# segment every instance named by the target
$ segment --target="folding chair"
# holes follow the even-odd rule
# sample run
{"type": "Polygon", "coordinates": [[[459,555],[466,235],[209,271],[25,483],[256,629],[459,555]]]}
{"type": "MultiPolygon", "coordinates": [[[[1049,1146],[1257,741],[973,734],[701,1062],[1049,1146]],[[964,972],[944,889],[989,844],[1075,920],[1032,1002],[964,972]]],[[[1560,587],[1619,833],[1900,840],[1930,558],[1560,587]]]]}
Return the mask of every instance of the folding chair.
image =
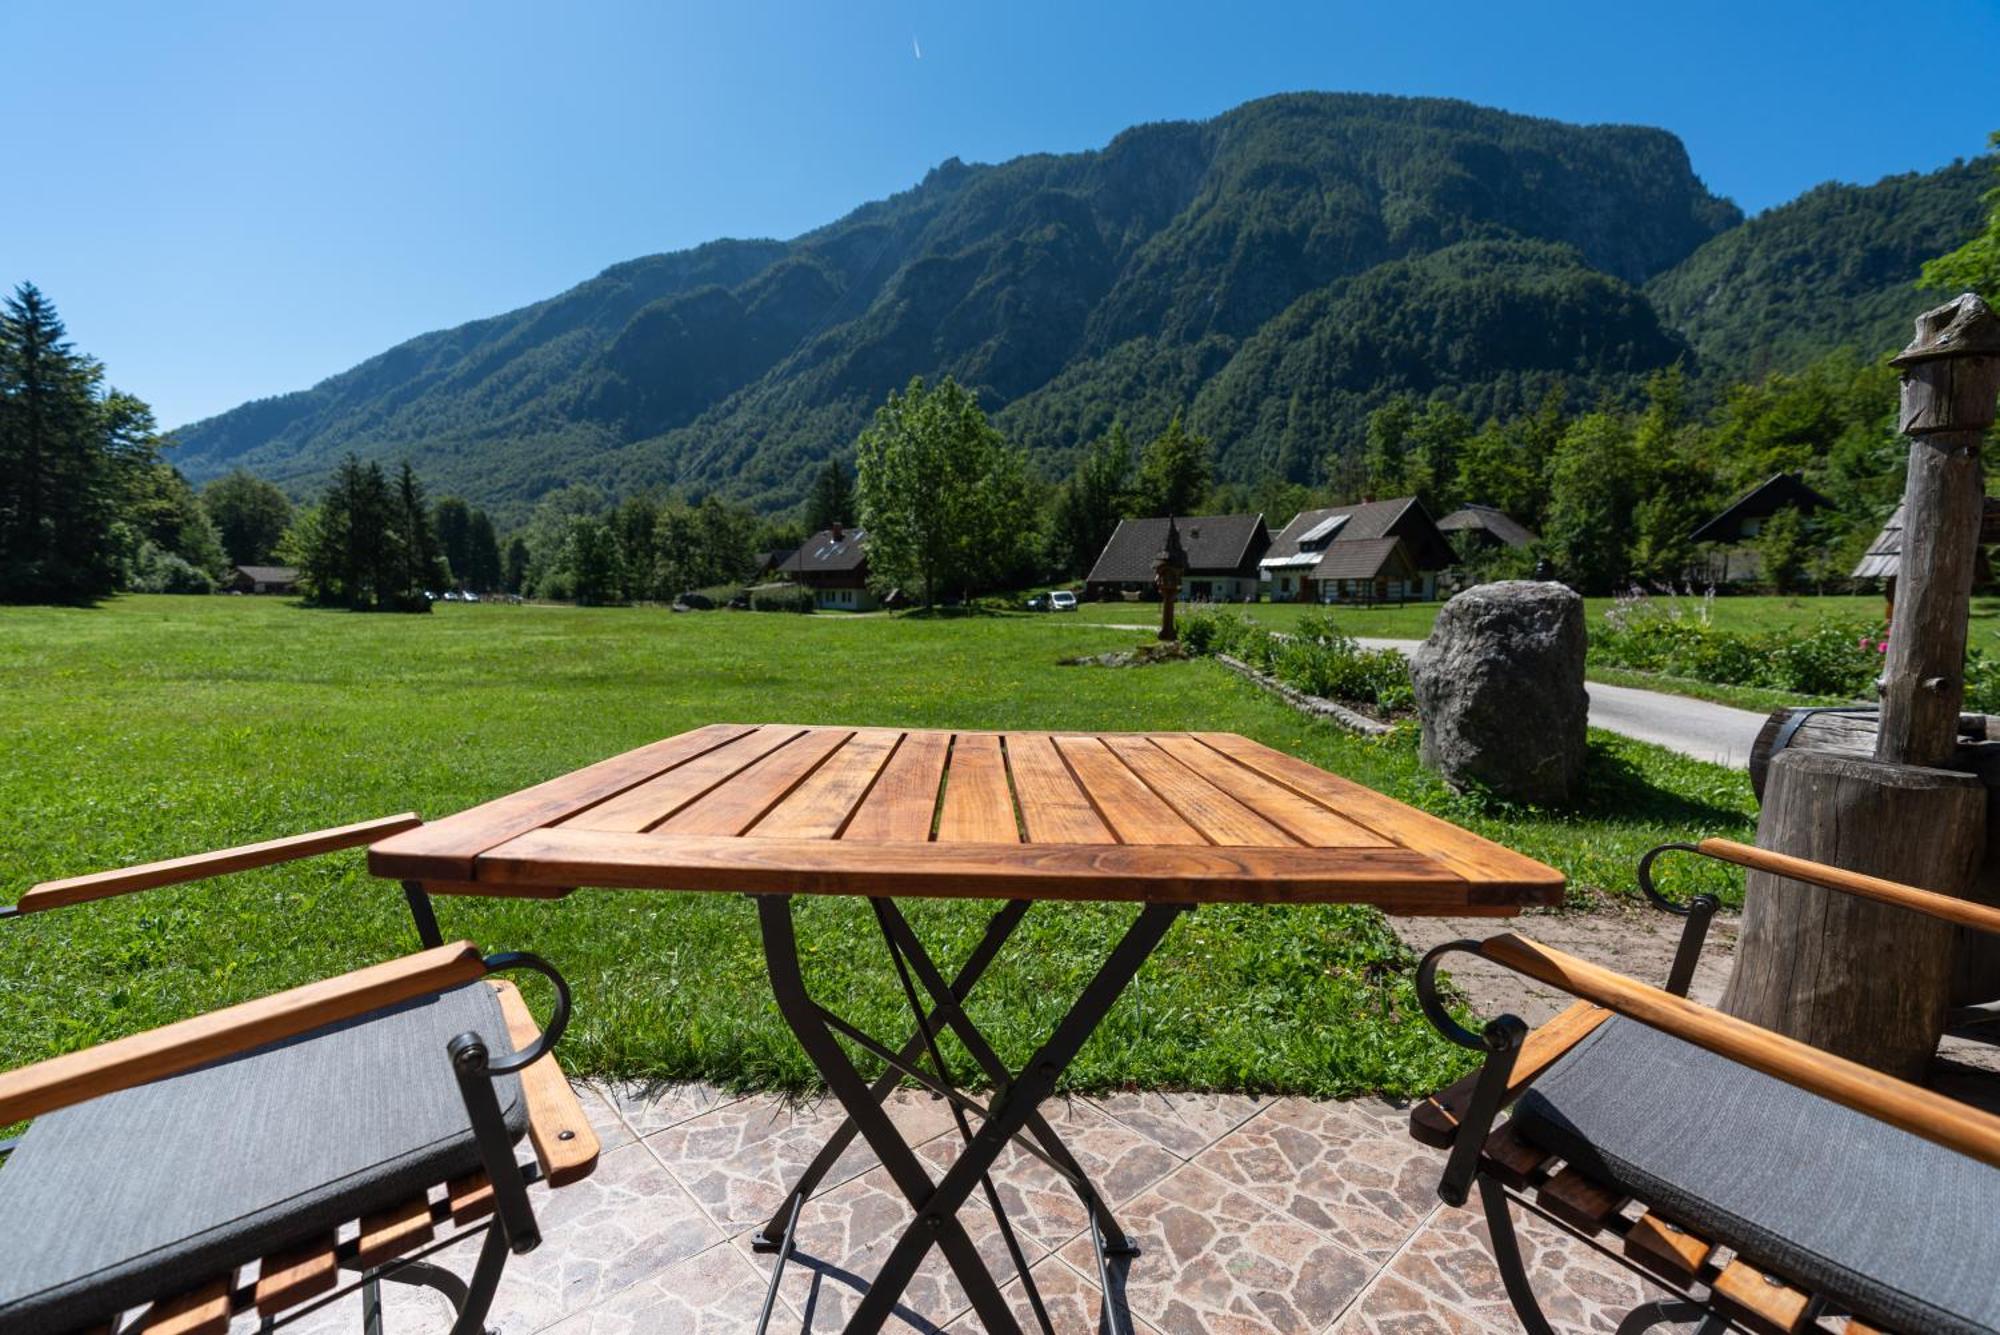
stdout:
{"type": "MultiPolygon", "coordinates": [[[[509,1255],[533,1250],[541,1239],[527,1187],[538,1180],[559,1188],[592,1172],[598,1143],[551,1052],[569,1019],[569,988],[552,966],[528,953],[482,957],[470,942],[444,944],[420,889],[409,900],[427,948],[418,953],[0,1074],[0,1128],[33,1118],[27,1134],[0,1147],[0,1333],[46,1335],[84,1330],[155,1335],[221,1335],[237,1314],[255,1312],[261,1332],[275,1330],[359,1289],[367,1335],[381,1332],[380,1283],[387,1280],[437,1289],[457,1311],[453,1335],[479,1333],[509,1255]],[[539,1031],[514,985],[491,975],[518,968],[541,974],[555,986],[557,1007],[546,1031],[539,1031]],[[468,1282],[426,1258],[481,1231],[486,1235],[468,1282]],[[517,1162],[516,1142],[526,1134],[534,1156],[517,1162]]],[[[420,823],[409,815],[34,886],[1,919],[357,846],[420,823]]]]}
{"type": "Polygon", "coordinates": [[[1704,894],[1683,907],[1661,897],[1651,881],[1654,860],[1668,850],[1693,853],[1895,905],[1984,931],[2000,932],[2000,910],[1722,839],[1654,848],[1640,863],[1640,886],[1656,903],[1689,918],[1666,989],[1653,988],[1514,934],[1444,944],[1424,958],[1417,981],[1426,1017],[1452,1041],[1486,1053],[1481,1069],[1411,1110],[1414,1138],[1450,1151],[1438,1193],[1449,1205],[1464,1205],[1476,1185],[1505,1289],[1525,1331],[1550,1332],[1525,1270],[1511,1210],[1527,1210],[1644,1274],[1671,1295],[1634,1308],[1619,1329],[1635,1333],[1666,1322],[1696,1322],[1700,1332],[1828,1330],[1821,1321],[1844,1316],[1851,1335],[1886,1329],[1966,1335],[2000,1329],[2000,1118],[1695,1003],[1684,997],[1717,900],[1704,894]],[[1441,1004],[1434,973],[1449,953],[1474,953],[1581,999],[1537,1030],[1506,1014],[1472,1034],[1441,1004]]]}

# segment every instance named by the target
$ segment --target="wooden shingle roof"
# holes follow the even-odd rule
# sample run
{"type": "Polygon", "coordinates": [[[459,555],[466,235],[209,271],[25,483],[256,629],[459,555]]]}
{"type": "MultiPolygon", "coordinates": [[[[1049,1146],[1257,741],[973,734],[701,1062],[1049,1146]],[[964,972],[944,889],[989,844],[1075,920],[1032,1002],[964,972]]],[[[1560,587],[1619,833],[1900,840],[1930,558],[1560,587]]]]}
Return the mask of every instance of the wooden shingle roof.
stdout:
{"type": "MultiPolygon", "coordinates": [[[[1236,515],[1180,516],[1172,520],[1187,554],[1187,573],[1195,576],[1255,573],[1256,561],[1269,546],[1270,538],[1261,513],[1236,515]]],[[[1123,519],[1086,578],[1090,582],[1150,582],[1154,577],[1154,560],[1165,544],[1169,520],[1164,518],[1123,519]]]]}
{"type": "Polygon", "coordinates": [[[1507,546],[1515,548],[1529,547],[1538,540],[1537,535],[1521,523],[1497,508],[1480,505],[1467,505],[1438,521],[1438,528],[1445,533],[1468,531],[1482,531],[1507,546]]]}

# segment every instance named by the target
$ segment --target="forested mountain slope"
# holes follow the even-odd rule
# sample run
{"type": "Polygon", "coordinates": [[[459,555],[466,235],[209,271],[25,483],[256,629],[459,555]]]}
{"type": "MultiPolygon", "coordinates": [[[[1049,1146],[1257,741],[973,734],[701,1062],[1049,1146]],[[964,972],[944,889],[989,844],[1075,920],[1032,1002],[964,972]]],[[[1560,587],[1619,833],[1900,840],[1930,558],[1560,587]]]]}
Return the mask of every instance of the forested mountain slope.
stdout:
{"type": "Polygon", "coordinates": [[[845,450],[882,396],[914,375],[955,375],[1052,471],[1116,417],[1147,434],[1179,409],[1216,442],[1222,479],[1313,478],[1326,453],[1357,445],[1365,414],[1393,392],[1446,393],[1475,415],[1522,408],[1559,377],[1580,397],[1629,396],[1646,373],[1681,358],[1707,378],[1797,362],[1844,342],[1872,348],[1897,342],[1917,300],[1908,285],[1919,261],[1956,243],[1976,223],[1980,164],[1863,187],[1827,186],[1749,223],[1701,184],[1675,136],[1650,128],[1564,125],[1449,101],[1306,93],[1255,101],[1207,122],[1141,125],[1094,152],[1029,156],[993,166],[945,162],[916,186],[790,241],[725,241],[621,264],[545,303],[412,340],[308,390],[251,404],[181,429],[176,462],[197,480],[241,464],[300,490],[322,478],[343,454],[410,459],[433,485],[516,517],[542,493],[571,482],[720,492],[774,508],[798,499],[815,464],[845,450]]]}
{"type": "MultiPolygon", "coordinates": [[[[506,509],[568,481],[717,489],[771,505],[796,498],[807,466],[843,448],[885,392],[914,375],[951,374],[975,388],[1036,453],[1058,459],[1099,419],[1122,412],[1139,428],[1194,397],[1253,343],[1260,366],[1286,331],[1314,326],[1308,296],[1361,312],[1405,282],[1448,282],[1431,264],[1357,290],[1348,281],[1376,268],[1443,253],[1545,294],[1529,306],[1563,320],[1546,294],[1594,270],[1612,293],[1663,272],[1739,219],[1734,207],[1704,189],[1672,134],[1636,127],[1578,127],[1439,100],[1302,93],[1251,103],[1207,122],[1138,126],[1096,152],[1031,156],[988,167],[946,162],[915,187],[789,242],[725,242],[621,265],[547,303],[416,339],[304,392],[258,402],[180,430],[179,464],[198,477],[241,463],[294,486],[316,480],[345,452],[411,458],[435,484],[506,509]],[[1475,243],[1521,243],[1504,265],[1475,243]]],[[[1412,379],[1441,384],[1509,369],[1443,364],[1412,379]]],[[[1664,355],[1645,335],[1632,348],[1641,361],[1664,355]]],[[[1593,363],[1588,347],[1541,358],[1593,363]]],[[[1232,462],[1269,451],[1229,444],[1232,462]]]]}

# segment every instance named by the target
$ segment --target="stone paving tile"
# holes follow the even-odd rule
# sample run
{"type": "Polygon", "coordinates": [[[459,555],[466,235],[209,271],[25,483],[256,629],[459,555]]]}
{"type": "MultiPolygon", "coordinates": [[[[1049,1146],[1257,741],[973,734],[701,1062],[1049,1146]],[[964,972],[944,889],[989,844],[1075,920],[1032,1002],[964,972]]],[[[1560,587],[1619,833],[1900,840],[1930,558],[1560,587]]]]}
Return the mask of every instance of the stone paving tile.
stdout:
{"type": "Polygon", "coordinates": [[[1270,1102],[1267,1098],[1227,1094],[1140,1092],[1124,1092],[1092,1097],[1091,1101],[1114,1117],[1151,1138],[1186,1160],[1237,1128],[1270,1102]]]}
{"type": "MultiPolygon", "coordinates": [[[[538,1184],[530,1195],[546,1241],[537,1251],[508,1261],[487,1324],[502,1335],[529,1335],[723,1242],[724,1236],[643,1147],[633,1144],[605,1154],[592,1176],[553,1193],[538,1184]]],[[[399,1335],[443,1335],[452,1325],[448,1303],[431,1291],[384,1284],[385,1328],[399,1335]]],[[[306,1335],[351,1335],[360,1328],[359,1296],[354,1294],[290,1328],[306,1335]]],[[[469,1274],[484,1234],[446,1249],[435,1260],[463,1277],[469,1274]]]]}
{"type": "Polygon", "coordinates": [[[1397,1277],[1386,1274],[1378,1278],[1346,1311],[1332,1329],[1331,1335],[1507,1335],[1519,1326],[1495,1327],[1483,1323],[1397,1277]]]}
{"type": "Polygon", "coordinates": [[[1194,1162],[1368,1258],[1382,1263],[1407,1241],[1434,1206],[1442,1156],[1403,1136],[1385,1134],[1383,1117],[1345,1104],[1285,1097],[1194,1158],[1194,1162]]]}
{"type": "Polygon", "coordinates": [[[616,1111],[611,1099],[605,1090],[593,1082],[582,1080],[572,1080],[571,1084],[589,1123],[598,1136],[601,1152],[605,1153],[629,1143],[635,1139],[634,1133],[616,1111]]]}
{"type": "MultiPolygon", "coordinates": [[[[1140,1244],[1141,1256],[1125,1264],[1123,1282],[1132,1313],[1168,1334],[1258,1335],[1324,1331],[1373,1276],[1375,1267],[1257,1197],[1189,1163],[1122,1208],[1121,1220],[1140,1244]]],[[[1096,1268],[1088,1237],[1073,1241],[1060,1253],[1074,1271],[1096,1268]]]]}
{"type": "MultiPolygon", "coordinates": [[[[548,1335],[736,1335],[754,1328],[766,1294],[767,1280],[734,1247],[722,1242],[549,1328],[548,1335]]],[[[796,1326],[798,1318],[781,1302],[772,1315],[771,1331],[780,1332],[796,1326]]]]}
{"type": "MultiPolygon", "coordinates": [[[[761,1227],[782,1203],[787,1191],[845,1117],[840,1104],[830,1098],[802,1104],[789,1103],[773,1095],[735,1101],[646,1137],[643,1143],[658,1156],[726,1233],[761,1227]]],[[[946,1103],[927,1094],[899,1089],[887,1103],[891,1119],[910,1143],[919,1145],[954,1127],[946,1103]]],[[[858,1135],[819,1189],[823,1192],[868,1171],[878,1160],[858,1135]]]]}
{"type": "MultiPolygon", "coordinates": [[[[1083,1100],[1053,1101],[1042,1108],[1043,1115],[1114,1210],[1179,1166],[1182,1161],[1151,1140],[1112,1118],[1083,1100]]],[[[1002,1154],[993,1173],[994,1184],[1017,1230],[1050,1251],[1088,1228],[1089,1216],[1069,1183],[1040,1158],[1012,1144],[1002,1154]]],[[[920,1155],[940,1177],[962,1151],[962,1141],[955,1124],[948,1133],[935,1138],[920,1149],[920,1155]]],[[[983,1203],[983,1190],[976,1199],[983,1203]]]]}
{"type": "MultiPolygon", "coordinates": [[[[1514,1215],[1525,1261],[1543,1312],[1559,1333],[1613,1332],[1632,1307],[1669,1294],[1541,1220],[1517,1209],[1514,1215]]],[[[1392,1275],[1503,1331],[1520,1328],[1491,1255],[1487,1230],[1477,1205],[1468,1209],[1440,1208],[1388,1268],[1392,1275]]],[[[1663,1334],[1688,1327],[1664,1325],[1651,1328],[1663,1334]]]]}
{"type": "Polygon", "coordinates": [[[708,1083],[685,1081],[607,1081],[596,1083],[618,1115],[636,1135],[643,1137],[739,1101],[743,1096],[730,1093],[708,1083]]]}
{"type": "MultiPolygon", "coordinates": [[[[878,1167],[808,1202],[798,1222],[796,1253],[786,1268],[780,1291],[806,1331],[839,1331],[911,1220],[912,1212],[884,1168],[878,1167]]],[[[969,1309],[968,1300],[941,1253],[933,1248],[919,1267],[886,1328],[893,1331],[937,1332],[969,1309]]],[[[979,1202],[968,1206],[959,1216],[990,1272],[1002,1280],[1012,1272],[1012,1264],[992,1214],[979,1202]]],[[[751,1250],[748,1232],[732,1237],[732,1245],[767,1276],[776,1257],[751,1250]]],[[[1020,1239],[1031,1267],[1047,1253],[1029,1237],[1020,1239]]]]}
{"type": "MultiPolygon", "coordinates": [[[[1109,1335],[1111,1328],[1106,1322],[1100,1293],[1095,1283],[1079,1275],[1058,1257],[1050,1257],[1030,1268],[1056,1335],[1085,1335],[1089,1332],[1109,1335]]],[[[1001,1290],[1023,1331],[1034,1332],[1040,1329],[1022,1283],[1017,1279],[1001,1290]]],[[[975,1312],[966,1312],[946,1328],[947,1335],[982,1335],[988,1328],[975,1312]]],[[[1159,1335],[1157,1328],[1127,1315],[1133,1335],[1159,1335]]]]}

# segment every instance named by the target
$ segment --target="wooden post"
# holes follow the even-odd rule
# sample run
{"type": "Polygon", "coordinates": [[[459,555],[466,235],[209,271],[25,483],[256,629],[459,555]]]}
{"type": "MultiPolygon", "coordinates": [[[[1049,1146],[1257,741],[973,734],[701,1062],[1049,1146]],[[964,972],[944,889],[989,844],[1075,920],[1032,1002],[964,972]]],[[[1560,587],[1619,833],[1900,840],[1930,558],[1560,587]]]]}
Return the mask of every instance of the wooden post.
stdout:
{"type": "Polygon", "coordinates": [[[1947,762],[1956,748],[1970,598],[1984,504],[1980,447],[1983,434],[1994,422],[1996,394],[2000,394],[2000,319],[1977,296],[1966,294],[1919,317],[1914,341],[1894,361],[1902,368],[1901,429],[1911,439],[1899,573],[1882,694],[1882,718],[1875,756],[1886,762],[1928,766],[1947,762]]]}
{"type": "MultiPolygon", "coordinates": [[[[1957,928],[1898,908],[1754,871],[1749,876],[1734,968],[1720,1005],[1731,1014],[1904,1079],[1921,1080],[1943,1030],[1953,971],[1957,928]]],[[[1987,792],[1979,776],[1939,769],[1898,766],[1833,753],[1787,749],[1772,760],[1756,845],[1947,894],[1964,895],[1976,876],[1985,841],[1987,792]]]]}
{"type": "Polygon", "coordinates": [[[1176,600],[1187,563],[1186,554],[1173,519],[1169,517],[1169,524],[1162,551],[1156,554],[1154,564],[1156,583],[1162,602],[1161,626],[1157,637],[1160,642],[1173,642],[1177,640],[1177,629],[1175,624],[1176,600]]]}
{"type": "MultiPolygon", "coordinates": [[[[1958,757],[1969,604],[1983,513],[1980,439],[1993,420],[2000,379],[2000,319],[1970,293],[1919,317],[1914,341],[1895,361],[1903,368],[1901,428],[1911,439],[1899,576],[1872,760],[1821,751],[1787,749],[1771,759],[1756,842],[1763,847],[1957,896],[1971,897],[1985,848],[1988,792],[1980,776],[1944,768],[1958,757]]],[[[1907,912],[1755,872],[1747,880],[1743,925],[1723,1008],[1732,1014],[1906,1079],[1921,1079],[1942,1033],[1959,947],[1954,928],[1907,912]]]]}

